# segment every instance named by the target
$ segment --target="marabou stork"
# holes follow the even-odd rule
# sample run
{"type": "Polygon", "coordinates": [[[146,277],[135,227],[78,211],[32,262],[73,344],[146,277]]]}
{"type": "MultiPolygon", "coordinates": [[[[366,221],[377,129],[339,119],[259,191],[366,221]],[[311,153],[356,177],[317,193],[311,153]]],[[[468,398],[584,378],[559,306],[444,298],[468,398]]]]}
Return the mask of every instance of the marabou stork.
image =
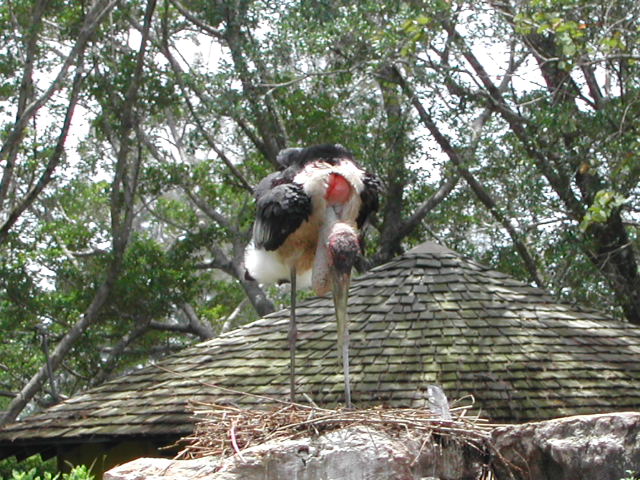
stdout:
{"type": "Polygon", "coordinates": [[[338,350],[342,355],[346,406],[351,407],[349,368],[347,299],[352,267],[361,250],[362,238],[367,221],[378,206],[379,181],[375,176],[364,171],[355,161],[351,153],[340,145],[325,144],[303,148],[291,148],[281,151],[277,159],[282,169],[265,177],[254,190],[257,208],[252,240],[245,253],[245,264],[248,274],[260,283],[291,282],[291,312],[289,332],[291,401],[295,403],[295,349],[297,332],[295,312],[296,288],[312,287],[319,296],[332,290],[338,330],[338,350]]]}

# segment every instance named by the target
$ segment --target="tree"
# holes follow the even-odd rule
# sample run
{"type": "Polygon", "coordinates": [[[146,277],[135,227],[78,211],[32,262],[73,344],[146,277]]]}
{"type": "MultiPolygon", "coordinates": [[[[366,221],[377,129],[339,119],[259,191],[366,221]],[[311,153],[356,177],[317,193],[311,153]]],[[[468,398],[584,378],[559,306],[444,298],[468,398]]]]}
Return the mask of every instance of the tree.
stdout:
{"type": "Polygon", "coordinates": [[[386,190],[378,217],[373,222],[361,270],[385,261],[426,238],[433,238],[551,292],[559,298],[606,309],[637,323],[638,181],[637,104],[637,6],[629,1],[603,6],[578,0],[476,3],[438,0],[390,2],[296,1],[274,4],[257,0],[222,2],[172,0],[92,3],[13,0],[0,7],[4,49],[0,51],[0,119],[4,133],[0,155],[0,324],[12,337],[1,349],[0,390],[13,418],[23,409],[40,408],[194,341],[207,338],[286,305],[286,287],[264,287],[244,277],[243,254],[253,223],[252,186],[277,167],[275,159],[280,148],[326,142],[344,143],[368,169],[378,173],[386,190]]]}
{"type": "MultiPolygon", "coordinates": [[[[16,41],[23,43],[17,47],[25,52],[14,121],[0,150],[0,161],[4,161],[3,174],[0,180],[0,211],[4,210],[10,193],[12,193],[11,203],[0,226],[0,244],[5,242],[9,232],[20,216],[33,202],[51,180],[54,171],[61,162],[65,143],[78,99],[80,87],[83,77],[83,58],[88,40],[94,34],[101,22],[114,6],[116,2],[97,2],[88,12],[82,12],[82,19],[77,32],[75,43],[66,56],[55,78],[41,94],[37,95],[33,78],[35,58],[41,32],[44,14],[47,8],[47,0],[42,0],[34,3],[29,15],[25,15],[20,4],[15,12],[10,4],[6,6],[3,13],[11,18],[14,27],[24,32],[24,36],[16,41]],[[16,185],[15,171],[20,165],[19,153],[24,133],[28,124],[37,114],[65,84],[69,71],[75,62],[77,71],[70,90],[68,103],[58,138],[51,150],[43,152],[47,161],[36,182],[31,181],[28,188],[21,196],[16,185]]],[[[34,154],[37,158],[41,155],[37,148],[34,154]]],[[[78,22],[78,18],[73,18],[71,22],[78,22]]]]}
{"type": "MultiPolygon", "coordinates": [[[[466,4],[450,4],[425,22],[420,34],[441,36],[444,48],[433,47],[433,40],[425,50],[428,71],[439,75],[443,84],[450,86],[449,92],[461,101],[474,101],[478,109],[487,106],[498,116],[505,134],[487,139],[495,153],[486,157],[486,167],[520,157],[546,181],[541,186],[551,194],[547,214],[564,227],[573,230],[573,243],[596,270],[591,272],[605,280],[627,319],[633,323],[640,324],[640,280],[638,276],[636,228],[628,215],[637,209],[633,202],[638,190],[638,168],[630,167],[635,150],[635,102],[630,95],[637,87],[637,74],[630,45],[635,45],[637,30],[636,4],[620,4],[612,7],[579,1],[563,2],[548,1],[518,4],[492,3],[486,13],[489,17],[488,26],[513,39],[510,64],[499,74],[508,80],[506,92],[497,84],[495,72],[490,73],[473,49],[477,40],[473,33],[463,34],[460,24],[467,15],[466,4]],[[514,56],[521,65],[536,69],[545,85],[527,89],[516,87],[517,70],[510,71],[514,56]],[[456,58],[468,79],[463,78],[450,68],[452,58],[456,58]]],[[[517,239],[505,225],[531,276],[535,279],[534,269],[517,239]]],[[[553,244],[567,241],[566,235],[553,238],[553,244]]],[[[546,257],[545,246],[539,245],[538,257],[546,257]]],[[[552,267],[542,264],[541,271],[553,272],[552,267]]],[[[521,230],[536,230],[536,225],[526,225],[521,230]]],[[[537,221],[535,216],[529,214],[528,224],[537,221]]],[[[505,183],[498,176],[490,181],[505,183]]],[[[554,256],[553,262],[567,262],[554,256]]]]}
{"type": "MultiPolygon", "coordinates": [[[[45,363],[14,398],[9,405],[2,421],[4,423],[14,421],[28,403],[41,389],[44,383],[60,365],[64,357],[71,349],[81,335],[96,321],[101,310],[109,296],[117,278],[120,274],[131,232],[134,214],[134,202],[138,181],[138,176],[141,165],[141,156],[133,154],[130,142],[130,138],[135,120],[134,106],[140,89],[147,38],[144,33],[137,55],[134,70],[128,82],[120,112],[116,160],[110,195],[110,210],[112,243],[109,263],[106,269],[104,278],[97,289],[91,302],[82,316],[74,324],[58,343],[45,363]]],[[[144,29],[148,32],[155,7],[155,0],[149,0],[146,7],[144,29]]],[[[65,119],[65,124],[69,123],[70,119],[65,119]]]]}

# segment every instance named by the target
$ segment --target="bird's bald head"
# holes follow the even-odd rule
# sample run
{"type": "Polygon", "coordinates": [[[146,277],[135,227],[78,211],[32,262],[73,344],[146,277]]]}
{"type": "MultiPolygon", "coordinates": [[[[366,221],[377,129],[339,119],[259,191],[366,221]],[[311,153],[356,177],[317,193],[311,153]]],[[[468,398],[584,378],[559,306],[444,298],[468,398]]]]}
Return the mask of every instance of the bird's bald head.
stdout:
{"type": "Polygon", "coordinates": [[[359,243],[358,236],[354,228],[345,223],[340,222],[335,224],[328,238],[328,249],[333,269],[338,273],[345,274],[350,274],[353,266],[359,253],[359,243]]]}

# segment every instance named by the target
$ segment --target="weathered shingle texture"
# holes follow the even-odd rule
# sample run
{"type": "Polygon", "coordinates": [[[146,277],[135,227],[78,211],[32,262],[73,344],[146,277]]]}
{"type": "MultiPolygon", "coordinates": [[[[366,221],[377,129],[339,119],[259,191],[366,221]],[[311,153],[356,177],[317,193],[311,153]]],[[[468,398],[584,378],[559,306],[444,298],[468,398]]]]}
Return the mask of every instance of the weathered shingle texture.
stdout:
{"type": "MultiPolygon", "coordinates": [[[[427,384],[440,384],[450,399],[472,395],[483,416],[499,422],[516,422],[568,415],[640,408],[640,329],[611,320],[595,312],[559,304],[542,291],[464,258],[447,249],[427,243],[353,281],[349,305],[351,320],[351,366],[354,404],[362,406],[381,403],[396,406],[424,406],[427,384]]],[[[242,328],[167,357],[164,361],[125,375],[0,431],[0,444],[10,441],[35,442],[45,439],[90,439],[187,433],[193,428],[188,402],[228,402],[247,407],[269,403],[262,396],[287,399],[289,366],[287,339],[289,312],[285,310],[268,316],[242,328]]],[[[342,402],[342,372],[336,349],[336,331],[331,297],[301,301],[298,311],[299,335],[297,354],[298,391],[320,405],[329,406],[342,402]]]]}

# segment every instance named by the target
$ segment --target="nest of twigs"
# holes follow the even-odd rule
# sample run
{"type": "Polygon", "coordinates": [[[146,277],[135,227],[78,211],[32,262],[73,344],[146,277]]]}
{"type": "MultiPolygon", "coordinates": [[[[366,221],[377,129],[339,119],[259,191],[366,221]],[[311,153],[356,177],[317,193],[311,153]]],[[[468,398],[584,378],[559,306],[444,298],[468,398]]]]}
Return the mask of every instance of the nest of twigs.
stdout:
{"type": "Polygon", "coordinates": [[[433,415],[428,408],[393,408],[379,407],[352,410],[346,409],[335,410],[288,403],[279,408],[268,410],[244,409],[226,405],[206,404],[193,404],[194,412],[198,419],[193,434],[183,439],[180,444],[185,445],[177,457],[183,459],[198,458],[206,456],[224,457],[238,453],[247,448],[270,441],[291,439],[309,435],[318,435],[342,428],[358,426],[363,426],[384,431],[388,433],[403,432],[422,438],[428,436],[454,439],[470,446],[482,449],[492,426],[480,418],[467,415],[471,405],[451,408],[451,420],[433,415]]]}

